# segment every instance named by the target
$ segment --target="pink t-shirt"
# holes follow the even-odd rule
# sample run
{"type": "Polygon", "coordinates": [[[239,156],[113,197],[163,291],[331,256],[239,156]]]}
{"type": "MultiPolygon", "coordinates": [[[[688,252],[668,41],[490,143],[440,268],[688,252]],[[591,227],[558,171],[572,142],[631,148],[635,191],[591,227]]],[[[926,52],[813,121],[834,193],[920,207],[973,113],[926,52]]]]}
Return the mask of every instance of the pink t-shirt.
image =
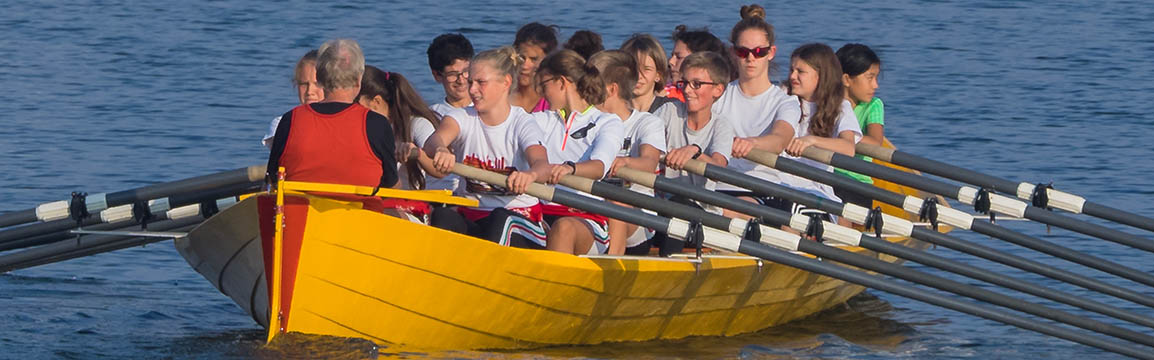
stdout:
{"type": "Polygon", "coordinates": [[[550,104],[543,96],[538,103],[534,107],[530,112],[532,113],[550,110],[550,104]]]}

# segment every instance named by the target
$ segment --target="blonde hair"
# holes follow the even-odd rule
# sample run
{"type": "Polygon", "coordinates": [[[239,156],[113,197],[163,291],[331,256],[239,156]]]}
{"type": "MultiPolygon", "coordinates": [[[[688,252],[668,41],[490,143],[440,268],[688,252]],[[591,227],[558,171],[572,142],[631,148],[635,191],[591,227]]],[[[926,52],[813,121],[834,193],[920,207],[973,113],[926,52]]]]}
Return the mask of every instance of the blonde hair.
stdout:
{"type": "MultiPolygon", "coordinates": [[[[472,60],[472,64],[486,63],[493,69],[497,71],[501,76],[515,77],[520,66],[524,61],[512,46],[503,46],[501,47],[480,52],[472,60]]],[[[517,85],[517,81],[511,81],[510,89],[510,93],[516,90],[517,85]]]]}
{"type": "Polygon", "coordinates": [[[325,42],[320,48],[316,67],[318,84],[325,90],[345,88],[359,88],[365,66],[363,53],[359,45],[352,39],[336,39],[325,42]]]}

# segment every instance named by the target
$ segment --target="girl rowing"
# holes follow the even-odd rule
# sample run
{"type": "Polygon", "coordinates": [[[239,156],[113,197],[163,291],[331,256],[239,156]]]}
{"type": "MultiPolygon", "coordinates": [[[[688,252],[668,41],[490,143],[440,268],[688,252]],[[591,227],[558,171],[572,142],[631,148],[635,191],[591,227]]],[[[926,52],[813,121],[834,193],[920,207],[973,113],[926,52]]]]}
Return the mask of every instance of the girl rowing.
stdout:
{"type": "Polygon", "coordinates": [[[452,184],[443,183],[441,179],[431,177],[427,178],[416,162],[404,163],[409,153],[418,150],[434,132],[441,121],[441,117],[431,110],[404,76],[398,73],[383,71],[373,66],[366,66],[361,88],[356,100],[359,104],[386,116],[390,121],[397,145],[397,159],[403,163],[404,173],[399,177],[398,188],[409,190],[428,189],[440,190],[453,189],[452,184]]]}
{"type": "Polygon", "coordinates": [[[517,31],[513,45],[521,59],[516,79],[517,86],[511,101],[514,106],[518,106],[529,112],[547,111],[551,107],[538,91],[534,85],[535,74],[540,63],[546,56],[554,51],[558,45],[556,25],[548,26],[534,22],[523,26],[517,31]]]}
{"type": "MultiPolygon", "coordinates": [[[[608,172],[609,180],[613,180],[617,169],[624,166],[653,173],[657,171],[660,157],[666,150],[666,144],[664,131],[665,121],[647,112],[631,108],[631,100],[639,78],[635,59],[630,53],[618,50],[609,50],[595,54],[589,61],[601,73],[606,86],[606,100],[598,106],[601,110],[615,115],[624,120],[624,139],[608,172]]],[[[609,255],[637,254],[643,255],[648,254],[649,246],[646,242],[654,234],[651,230],[643,228],[611,218],[608,222],[609,238],[609,255]]],[[[653,190],[639,185],[631,185],[630,190],[653,195],[653,190]]],[[[653,83],[644,89],[652,95],[653,83]]]]}
{"type": "MultiPolygon", "coordinates": [[[[800,104],[797,98],[771,83],[769,70],[776,53],[775,39],[773,27],[764,20],[764,10],[758,4],[741,7],[741,20],[733,26],[730,36],[738,68],[738,79],[728,84],[724,95],[714,106],[714,111],[732,120],[734,124],[733,159],[729,164],[730,168],[752,176],[776,183],[785,183],[788,175],[766,166],[744,159],[753,148],[776,154],[781,153],[795,136],[801,116],[800,104]]],[[[764,205],[787,211],[794,211],[792,202],[772,197],[760,196],[741,188],[727,184],[720,184],[719,191],[764,205]]],[[[725,215],[747,218],[744,214],[727,211],[725,215]]]]}
{"type": "MultiPolygon", "coordinates": [[[[794,138],[785,148],[785,152],[791,157],[800,157],[802,152],[809,146],[815,146],[851,156],[855,153],[854,147],[862,136],[850,102],[846,100],[841,66],[833,50],[827,45],[815,43],[800,46],[791,54],[789,92],[801,100],[802,117],[798,124],[794,138]]],[[[783,174],[784,184],[835,201],[840,201],[829,185],[795,176],[783,174]]],[[[808,159],[797,159],[803,163],[832,172],[833,167],[808,159]]]]}
{"type": "MultiPolygon", "coordinates": [[[[860,44],[847,44],[838,50],[836,54],[841,65],[843,76],[842,82],[845,88],[845,98],[852,106],[863,135],[860,142],[880,146],[885,142],[884,129],[884,111],[882,101],[875,96],[878,85],[878,79],[881,63],[880,59],[868,46],[860,44]]],[[[872,201],[869,197],[834,187],[835,194],[846,202],[857,204],[868,208],[872,207],[872,201]]],[[[836,168],[835,172],[845,175],[867,184],[873,184],[872,177],[836,168]]],[[[871,162],[872,158],[862,155],[856,157],[871,162]]]]}
{"type": "MultiPolygon", "coordinates": [[[[537,81],[540,91],[552,107],[551,111],[533,114],[544,131],[549,162],[553,164],[549,183],[558,183],[565,175],[574,175],[596,180],[604,177],[622,144],[624,130],[620,118],[614,114],[601,111],[594,105],[603,103],[607,97],[605,84],[598,69],[588,64],[583,57],[574,51],[566,49],[548,56],[542,62],[537,72],[537,81]]],[[[574,210],[558,204],[543,204],[543,211],[550,226],[546,246],[550,250],[573,254],[603,254],[609,250],[608,224],[606,217],[574,210]]]]}
{"type": "Polygon", "coordinates": [[[541,222],[541,207],[537,199],[524,193],[529,184],[536,181],[546,182],[551,174],[545,147],[539,142],[543,135],[535,120],[522,109],[509,103],[509,95],[518,88],[516,78],[521,59],[511,46],[480,52],[470,63],[469,94],[474,106],[451,111],[445,115],[437,129],[426,142],[418,158],[421,167],[433,177],[443,177],[449,174],[455,163],[460,162],[466,165],[507,174],[506,187],[496,187],[469,180],[457,191],[463,197],[479,200],[479,208],[438,208],[433,211],[431,225],[468,234],[509,246],[532,247],[544,241],[544,231],[541,222]]]}
{"type": "Polygon", "coordinates": [[[631,108],[655,115],[666,123],[677,121],[684,121],[685,112],[683,101],[661,95],[664,91],[666,82],[671,81],[669,68],[665,64],[665,50],[657,39],[647,34],[635,34],[622,44],[621,50],[635,57],[638,68],[638,79],[632,93],[631,108]]]}

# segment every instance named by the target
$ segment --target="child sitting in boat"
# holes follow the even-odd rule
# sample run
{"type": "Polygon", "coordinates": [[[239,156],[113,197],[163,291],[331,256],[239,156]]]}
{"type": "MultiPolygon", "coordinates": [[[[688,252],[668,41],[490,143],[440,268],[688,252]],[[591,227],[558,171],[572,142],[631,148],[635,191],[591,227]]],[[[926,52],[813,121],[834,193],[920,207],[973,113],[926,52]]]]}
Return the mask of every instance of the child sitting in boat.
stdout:
{"type": "Polygon", "coordinates": [[[636,34],[623,43],[620,50],[635,57],[639,75],[632,93],[631,105],[633,109],[652,114],[663,120],[662,126],[667,123],[675,121],[681,122],[685,119],[678,116],[685,113],[683,100],[660,95],[664,92],[666,83],[671,81],[670,72],[666,62],[665,50],[657,39],[647,34],[636,34]]]}
{"type": "Polygon", "coordinates": [[[537,69],[544,57],[554,52],[558,45],[557,25],[545,25],[534,22],[522,26],[516,33],[513,45],[521,61],[516,74],[517,86],[515,91],[512,95],[511,101],[514,106],[518,106],[530,113],[549,110],[550,106],[547,101],[539,92],[534,83],[537,69]]]}
{"type": "MultiPolygon", "coordinates": [[[[309,104],[320,101],[324,98],[324,93],[322,88],[318,85],[316,75],[316,67],[318,52],[317,50],[311,50],[298,60],[294,70],[293,83],[297,90],[299,103],[301,105],[309,104]]],[[[268,132],[262,139],[262,145],[271,149],[272,143],[278,126],[281,120],[280,115],[271,121],[268,132]]]]}
{"type": "MultiPolygon", "coordinates": [[[[638,75],[638,67],[631,53],[619,50],[601,51],[590,58],[590,63],[600,71],[606,84],[607,99],[598,106],[604,111],[616,114],[620,118],[624,119],[624,140],[609,170],[607,181],[621,181],[615,178],[617,169],[625,166],[652,173],[656,172],[661,156],[666,150],[664,129],[665,121],[645,111],[639,110],[630,106],[639,78],[646,78],[638,75]]],[[[653,235],[653,231],[614,219],[609,219],[609,234],[610,244],[608,254],[613,255],[633,254],[642,255],[648,254],[650,246],[647,242],[653,235]]],[[[629,190],[653,195],[652,189],[633,183],[629,190]]],[[[654,91],[654,82],[649,82],[643,89],[652,99],[654,91]]],[[[653,72],[652,65],[649,72],[653,72]]],[[[650,59],[650,64],[655,63],[650,59]]]]}
{"type": "MultiPolygon", "coordinates": [[[[604,103],[607,96],[604,82],[598,69],[590,65],[577,53],[571,50],[563,50],[546,57],[538,68],[536,77],[539,90],[553,108],[549,111],[534,113],[545,134],[545,143],[552,168],[550,183],[557,183],[565,175],[575,175],[592,179],[600,179],[605,176],[623,141],[624,129],[620,119],[616,114],[603,112],[594,105],[604,103]]],[[[606,217],[574,210],[562,205],[547,203],[542,208],[547,221],[550,225],[546,245],[548,249],[571,254],[604,254],[609,247],[606,217]]]]}
{"type": "MultiPolygon", "coordinates": [[[[838,50],[836,54],[841,65],[843,73],[843,84],[845,88],[845,98],[852,105],[861,130],[864,134],[859,142],[881,146],[884,142],[884,111],[882,101],[875,96],[878,85],[878,79],[881,63],[880,59],[868,46],[860,44],[847,44],[838,50]]],[[[835,187],[835,194],[846,202],[853,203],[868,208],[872,207],[872,201],[869,197],[835,187]]],[[[873,184],[872,177],[840,169],[834,171],[868,184],[873,184]]],[[[866,161],[873,161],[870,157],[858,154],[857,157],[866,161]]]]}
{"type": "Polygon", "coordinates": [[[683,62],[686,57],[695,52],[710,51],[719,54],[723,54],[725,50],[723,42],[706,29],[690,30],[685,24],[677,26],[672,35],[674,46],[668,60],[668,64],[670,72],[670,83],[665,88],[667,96],[677,99],[683,102],[687,100],[683,96],[683,90],[675,85],[679,81],[684,80],[683,74],[680,70],[683,62]]]}
{"type": "Polygon", "coordinates": [[[510,46],[482,52],[473,58],[470,64],[469,93],[474,106],[454,110],[445,115],[437,129],[428,139],[418,157],[421,168],[434,177],[444,177],[450,173],[455,163],[459,162],[508,175],[505,187],[497,187],[470,180],[459,188],[458,194],[479,201],[479,208],[438,208],[433,211],[430,225],[472,235],[505,245],[532,247],[544,241],[541,207],[537,199],[524,193],[530,183],[537,181],[546,182],[551,174],[545,147],[540,142],[544,135],[533,118],[521,108],[510,104],[509,96],[517,87],[516,78],[521,59],[510,46]]]}
{"type": "Polygon", "coordinates": [[[681,168],[690,160],[694,159],[725,168],[729,162],[734,133],[730,120],[719,114],[713,113],[712,108],[716,100],[723,95],[730,72],[728,60],[718,53],[707,51],[694,53],[685,58],[680,69],[683,79],[677,82],[677,87],[683,90],[686,98],[686,122],[670,122],[666,127],[667,145],[670,150],[665,159],[665,176],[683,181],[688,185],[708,188],[712,190],[716,185],[713,181],[701,176],[689,173],[681,168]]]}
{"type": "MultiPolygon", "coordinates": [[[[862,135],[851,105],[845,96],[841,66],[833,50],[827,45],[815,43],[800,46],[791,54],[789,92],[801,100],[802,118],[795,128],[796,132],[795,136],[785,148],[788,157],[800,157],[802,152],[809,146],[816,146],[850,156],[855,154],[855,145],[862,135]]],[[[840,201],[829,185],[784,173],[782,179],[785,185],[836,201],[840,201]]],[[[832,166],[808,159],[798,158],[800,162],[831,172],[832,166]]],[[[826,214],[832,222],[835,216],[826,214]]]]}

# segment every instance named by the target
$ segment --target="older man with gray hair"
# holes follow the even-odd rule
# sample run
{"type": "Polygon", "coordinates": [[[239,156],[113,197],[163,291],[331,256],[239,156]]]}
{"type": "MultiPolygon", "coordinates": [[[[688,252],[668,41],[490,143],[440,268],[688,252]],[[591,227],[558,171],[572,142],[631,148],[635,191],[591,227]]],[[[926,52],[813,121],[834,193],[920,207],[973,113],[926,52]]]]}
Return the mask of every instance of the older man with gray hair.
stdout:
{"type": "MultiPolygon", "coordinates": [[[[301,105],[284,114],[273,140],[268,166],[270,178],[276,175],[278,167],[285,167],[286,180],[324,183],[345,184],[374,187],[393,187],[397,182],[397,162],[394,157],[395,140],[389,122],[384,116],[356,103],[365,67],[362,50],[355,41],[346,38],[327,41],[320,47],[316,68],[317,82],[324,90],[324,100],[313,104],[301,105]]],[[[382,204],[366,202],[366,209],[383,208],[382,204]]]]}

